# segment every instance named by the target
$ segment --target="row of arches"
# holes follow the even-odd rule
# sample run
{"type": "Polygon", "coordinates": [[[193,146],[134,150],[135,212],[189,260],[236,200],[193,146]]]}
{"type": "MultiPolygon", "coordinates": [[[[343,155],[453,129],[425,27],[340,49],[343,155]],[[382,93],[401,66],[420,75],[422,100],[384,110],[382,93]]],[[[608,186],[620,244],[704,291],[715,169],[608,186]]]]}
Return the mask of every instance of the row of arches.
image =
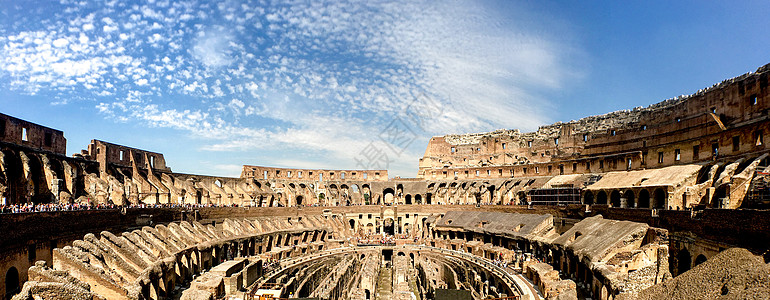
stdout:
{"type": "Polygon", "coordinates": [[[614,207],[629,208],[637,208],[666,209],[668,202],[668,193],[663,187],[659,187],[653,190],[652,197],[648,189],[609,190],[588,190],[584,191],[582,199],[583,204],[594,205],[592,204],[606,205],[610,205],[614,207]]]}
{"type": "Polygon", "coordinates": [[[700,254],[693,259],[690,253],[687,249],[680,249],[677,255],[677,275],[686,272],[692,268],[697,266],[707,260],[707,258],[704,254],[700,254]]]}

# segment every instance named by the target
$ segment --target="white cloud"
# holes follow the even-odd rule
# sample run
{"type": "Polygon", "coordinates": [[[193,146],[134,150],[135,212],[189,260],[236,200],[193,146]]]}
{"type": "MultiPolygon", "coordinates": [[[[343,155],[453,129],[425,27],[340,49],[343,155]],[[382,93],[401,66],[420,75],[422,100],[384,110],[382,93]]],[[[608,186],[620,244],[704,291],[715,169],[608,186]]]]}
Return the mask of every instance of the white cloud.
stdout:
{"type": "MultiPolygon", "coordinates": [[[[120,119],[177,129],[203,139],[204,149],[220,151],[250,151],[274,147],[289,148],[295,154],[319,152],[338,166],[350,168],[354,157],[397,115],[423,94],[443,109],[419,130],[420,139],[436,134],[497,129],[502,127],[532,129],[548,120],[544,112],[548,102],[538,96],[540,91],[560,88],[578,73],[563,61],[572,46],[516,22],[517,16],[502,16],[481,2],[442,2],[350,3],[342,2],[278,5],[226,2],[211,5],[194,1],[173,1],[123,6],[121,2],[94,5],[93,12],[83,16],[80,9],[62,9],[62,18],[42,21],[38,29],[0,37],[0,78],[8,77],[7,88],[33,93],[45,90],[76,98],[99,97],[98,112],[120,119]]],[[[401,159],[418,157],[424,144],[407,149],[401,159]]],[[[399,169],[414,169],[416,161],[398,162],[399,169]]]]}
{"type": "Polygon", "coordinates": [[[204,31],[200,33],[192,50],[193,56],[207,67],[216,68],[226,66],[232,63],[233,59],[231,56],[232,54],[228,46],[229,42],[232,37],[227,33],[219,30],[204,31]]]}
{"type": "Polygon", "coordinates": [[[118,26],[114,25],[106,25],[104,26],[103,27],[103,31],[106,33],[108,33],[116,31],[119,29],[118,26]]]}
{"type": "Polygon", "coordinates": [[[66,45],[70,42],[67,39],[63,38],[59,38],[53,41],[54,48],[55,47],[59,48],[63,47],[68,46],[66,45]]]}

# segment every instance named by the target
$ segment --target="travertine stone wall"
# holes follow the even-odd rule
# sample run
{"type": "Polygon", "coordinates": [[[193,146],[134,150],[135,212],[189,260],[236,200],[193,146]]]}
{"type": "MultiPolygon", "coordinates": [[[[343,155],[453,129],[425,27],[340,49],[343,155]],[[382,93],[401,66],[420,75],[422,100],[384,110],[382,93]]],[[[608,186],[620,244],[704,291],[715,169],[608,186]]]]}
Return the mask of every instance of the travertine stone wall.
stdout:
{"type": "Polygon", "coordinates": [[[676,97],[644,108],[640,107],[541,127],[536,132],[522,133],[517,130],[499,130],[491,132],[458,135],[454,134],[434,137],[429,141],[424,157],[420,159],[418,177],[427,179],[438,178],[453,177],[455,171],[463,178],[492,178],[540,175],[577,174],[662,167],[672,165],[713,161],[725,157],[734,157],[768,151],[766,137],[770,131],[770,125],[766,113],[770,105],[767,77],[770,72],[770,65],[765,65],[752,72],[725,81],[687,96],[676,97]]]}

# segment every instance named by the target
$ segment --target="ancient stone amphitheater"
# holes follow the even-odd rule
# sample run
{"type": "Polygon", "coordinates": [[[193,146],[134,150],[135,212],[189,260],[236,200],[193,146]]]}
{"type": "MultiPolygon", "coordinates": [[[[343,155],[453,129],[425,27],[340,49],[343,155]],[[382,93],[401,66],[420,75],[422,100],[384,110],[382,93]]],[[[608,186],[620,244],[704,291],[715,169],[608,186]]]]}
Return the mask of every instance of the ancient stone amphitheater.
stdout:
{"type": "Polygon", "coordinates": [[[244,165],[240,178],[175,173],[166,164],[163,154],[95,140],[79,153],[67,157],[64,132],[0,114],[0,224],[0,288],[5,299],[267,299],[271,298],[366,299],[765,299],[770,298],[770,231],[769,148],[763,136],[770,131],[769,65],[694,93],[645,107],[544,126],[529,134],[511,130],[434,137],[429,141],[416,178],[389,178],[387,170],[329,170],[278,168],[244,165]],[[17,211],[34,203],[37,211],[17,211]]]}

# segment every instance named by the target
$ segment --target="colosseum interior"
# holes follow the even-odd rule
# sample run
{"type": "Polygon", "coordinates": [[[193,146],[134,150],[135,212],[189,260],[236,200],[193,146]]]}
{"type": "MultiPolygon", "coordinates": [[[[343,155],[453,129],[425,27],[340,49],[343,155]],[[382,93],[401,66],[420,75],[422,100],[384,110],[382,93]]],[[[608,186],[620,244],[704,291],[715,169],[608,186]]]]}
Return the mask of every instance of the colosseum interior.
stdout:
{"type": "Polygon", "coordinates": [[[0,290],[5,299],[526,299],[767,299],[770,295],[770,231],[769,148],[763,136],[770,133],[769,64],[694,93],[644,107],[543,126],[534,132],[523,133],[516,130],[437,136],[430,139],[415,178],[390,178],[387,170],[341,170],[295,169],[244,165],[239,178],[176,173],[167,166],[163,154],[95,140],[79,153],[67,157],[63,132],[0,113],[0,197],[5,205],[40,203],[111,205],[106,209],[1,214],[0,290]]]}

